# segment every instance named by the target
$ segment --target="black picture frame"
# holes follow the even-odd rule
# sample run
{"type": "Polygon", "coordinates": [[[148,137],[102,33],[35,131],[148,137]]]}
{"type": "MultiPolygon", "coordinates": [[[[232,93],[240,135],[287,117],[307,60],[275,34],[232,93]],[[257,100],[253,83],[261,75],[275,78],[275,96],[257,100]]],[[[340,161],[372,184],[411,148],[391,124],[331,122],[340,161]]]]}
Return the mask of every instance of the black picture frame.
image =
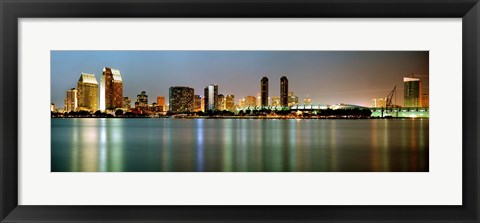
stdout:
{"type": "Polygon", "coordinates": [[[479,113],[478,107],[479,85],[479,56],[480,6],[477,0],[370,0],[366,1],[352,0],[218,0],[145,0],[141,1],[129,0],[112,1],[104,0],[97,1],[93,0],[0,0],[1,23],[0,28],[1,43],[0,62],[1,71],[0,80],[0,134],[0,222],[185,222],[189,221],[210,222],[373,222],[479,222],[479,166],[480,162],[478,141],[479,113]],[[463,70],[462,79],[463,127],[463,177],[463,205],[459,206],[272,206],[34,206],[18,205],[18,130],[18,76],[18,18],[76,18],[83,18],[184,17],[211,17],[215,18],[238,17],[246,17],[273,18],[286,17],[385,18],[462,18],[463,70]]]}

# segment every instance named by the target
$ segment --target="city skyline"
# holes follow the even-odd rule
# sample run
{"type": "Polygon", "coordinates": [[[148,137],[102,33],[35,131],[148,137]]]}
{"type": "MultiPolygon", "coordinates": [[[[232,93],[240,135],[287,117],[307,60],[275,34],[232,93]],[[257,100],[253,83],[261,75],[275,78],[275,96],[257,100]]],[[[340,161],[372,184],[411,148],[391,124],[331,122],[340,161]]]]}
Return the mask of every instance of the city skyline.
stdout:
{"type": "MultiPolygon", "coordinates": [[[[121,71],[123,82],[123,96],[133,98],[141,91],[145,91],[152,96],[148,103],[154,103],[157,96],[167,97],[171,86],[187,86],[194,89],[194,94],[203,96],[205,86],[218,85],[218,94],[235,95],[236,100],[260,93],[260,81],[262,77],[269,77],[268,97],[280,97],[280,78],[285,75],[289,81],[288,91],[294,92],[299,98],[299,103],[309,96],[315,104],[333,104],[344,103],[369,107],[372,99],[385,97],[396,84],[399,96],[403,90],[403,78],[410,73],[421,75],[423,83],[423,92],[428,94],[428,52],[424,51],[238,51],[51,51],[51,63],[52,73],[51,82],[52,102],[58,106],[63,104],[66,90],[76,87],[70,82],[77,83],[80,73],[90,73],[99,78],[103,67],[113,67],[121,71]]],[[[403,97],[397,97],[397,105],[403,105],[403,97]]]]}

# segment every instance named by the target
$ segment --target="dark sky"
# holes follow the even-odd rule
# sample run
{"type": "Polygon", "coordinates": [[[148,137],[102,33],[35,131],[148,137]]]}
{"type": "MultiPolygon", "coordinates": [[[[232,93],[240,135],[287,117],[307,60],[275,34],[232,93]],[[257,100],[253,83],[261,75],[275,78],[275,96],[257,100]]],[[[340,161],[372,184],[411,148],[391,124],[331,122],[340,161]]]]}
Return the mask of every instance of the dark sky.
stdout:
{"type": "Polygon", "coordinates": [[[103,67],[109,67],[119,69],[123,78],[124,96],[132,98],[132,104],[141,91],[146,91],[149,97],[149,103],[155,102],[157,96],[165,96],[168,101],[168,91],[170,86],[186,86],[193,87],[196,94],[203,95],[203,88],[210,84],[217,84],[221,94],[234,94],[236,105],[239,98],[249,95],[255,95],[260,92],[260,80],[264,75],[269,78],[269,96],[280,96],[280,76],[286,76],[289,81],[289,91],[293,91],[301,103],[308,95],[314,103],[336,104],[341,103],[370,106],[372,98],[386,97],[393,88],[397,84],[397,104],[403,105],[403,76],[412,73],[419,75],[423,82],[424,92],[428,93],[429,57],[427,51],[51,51],[51,100],[58,107],[63,106],[66,90],[75,87],[82,72],[95,74],[99,83],[103,67]]]}

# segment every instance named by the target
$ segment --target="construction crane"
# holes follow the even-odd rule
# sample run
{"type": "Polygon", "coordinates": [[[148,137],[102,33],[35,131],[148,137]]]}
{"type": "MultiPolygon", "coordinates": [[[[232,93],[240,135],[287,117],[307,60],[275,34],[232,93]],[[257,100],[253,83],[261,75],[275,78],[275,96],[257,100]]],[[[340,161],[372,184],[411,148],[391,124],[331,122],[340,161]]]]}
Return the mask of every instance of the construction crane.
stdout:
{"type": "MultiPolygon", "coordinates": [[[[389,107],[393,107],[392,108],[396,106],[396,86],[398,85],[395,85],[393,89],[392,89],[386,98],[385,109],[387,112],[389,107]],[[392,100],[395,95],[395,103],[392,104],[392,100]]],[[[382,106],[381,117],[384,117],[383,112],[384,114],[384,110],[382,106]]],[[[397,111],[396,117],[398,117],[398,108],[397,111]]]]}

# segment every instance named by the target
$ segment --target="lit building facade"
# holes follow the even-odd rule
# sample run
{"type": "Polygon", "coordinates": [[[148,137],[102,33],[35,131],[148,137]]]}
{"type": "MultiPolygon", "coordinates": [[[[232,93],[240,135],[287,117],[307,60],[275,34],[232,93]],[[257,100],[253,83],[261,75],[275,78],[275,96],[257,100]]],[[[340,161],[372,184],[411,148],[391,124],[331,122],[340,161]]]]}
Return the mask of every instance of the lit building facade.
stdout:
{"type": "Polygon", "coordinates": [[[311,99],[308,95],[304,100],[304,104],[308,105],[311,104],[311,99]]]}
{"type": "Polygon", "coordinates": [[[298,96],[294,95],[294,92],[289,92],[288,95],[288,106],[290,107],[298,104],[298,96]]]}
{"type": "Polygon", "coordinates": [[[217,109],[218,110],[222,111],[225,110],[225,96],[223,94],[219,94],[218,96],[217,109]]]}
{"type": "Polygon", "coordinates": [[[162,110],[160,111],[166,111],[165,102],[165,97],[161,96],[157,96],[157,99],[156,104],[159,108],[160,109],[162,110]]]}
{"type": "Polygon", "coordinates": [[[271,106],[281,106],[281,97],[277,96],[272,96],[271,99],[271,106]]]}
{"type": "Polygon", "coordinates": [[[377,108],[381,107],[385,108],[389,102],[390,102],[388,98],[384,97],[386,98],[380,98],[372,99],[372,105],[370,106],[377,108]]]}
{"type": "Polygon", "coordinates": [[[147,91],[142,91],[141,93],[137,95],[137,99],[135,104],[135,108],[145,109],[148,108],[148,96],[146,92],[147,91]]]}
{"type": "Polygon", "coordinates": [[[112,110],[116,108],[123,108],[123,83],[121,75],[119,70],[106,67],[104,67],[100,85],[100,110],[108,110],[106,109],[112,110]]]}
{"type": "Polygon", "coordinates": [[[245,98],[245,102],[244,107],[255,107],[256,105],[256,97],[254,96],[246,96],[245,98]]]}
{"type": "Polygon", "coordinates": [[[209,111],[213,111],[218,108],[218,85],[210,85],[206,87],[205,87],[204,91],[205,105],[204,110],[205,112],[209,111]]]}
{"type": "Polygon", "coordinates": [[[92,74],[82,73],[77,83],[78,97],[78,109],[82,110],[86,110],[95,111],[99,109],[98,102],[99,96],[98,98],[99,85],[94,74],[92,74]]]}
{"type": "Polygon", "coordinates": [[[131,99],[128,97],[124,97],[123,102],[123,108],[127,110],[130,110],[131,108],[131,99]]]}
{"type": "Polygon", "coordinates": [[[418,78],[404,77],[404,107],[422,107],[422,83],[420,79],[418,78]]]}
{"type": "Polygon", "coordinates": [[[203,110],[202,105],[202,97],[199,95],[194,95],[194,103],[193,110],[196,112],[202,111],[203,110]]]}
{"type": "Polygon", "coordinates": [[[231,111],[233,111],[235,108],[235,99],[234,95],[230,94],[225,97],[225,109],[231,111]]]}
{"type": "Polygon", "coordinates": [[[288,105],[288,80],[285,75],[280,78],[280,106],[285,107],[289,106],[288,105]]]}
{"type": "Polygon", "coordinates": [[[75,111],[77,110],[78,102],[78,93],[77,89],[73,88],[66,91],[65,106],[66,112],[75,111]]]}
{"type": "Polygon", "coordinates": [[[172,86],[169,90],[169,108],[171,112],[176,113],[187,112],[191,112],[193,111],[194,101],[194,89],[189,87],[179,86],[172,86]]]}
{"type": "Polygon", "coordinates": [[[267,77],[263,77],[260,82],[260,86],[261,102],[261,106],[263,107],[267,107],[268,105],[268,101],[269,87],[268,79],[267,77]]]}

